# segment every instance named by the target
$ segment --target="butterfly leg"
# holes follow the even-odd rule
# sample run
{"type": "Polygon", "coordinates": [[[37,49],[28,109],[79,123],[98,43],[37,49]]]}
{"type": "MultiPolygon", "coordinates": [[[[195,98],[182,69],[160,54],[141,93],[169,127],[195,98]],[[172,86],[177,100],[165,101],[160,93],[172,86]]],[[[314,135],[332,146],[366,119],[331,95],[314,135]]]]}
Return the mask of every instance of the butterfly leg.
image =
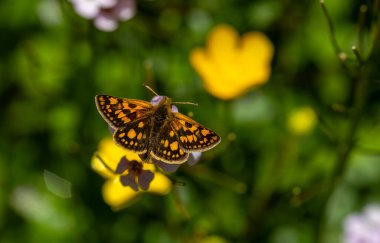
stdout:
{"type": "Polygon", "coordinates": [[[139,156],[143,162],[147,163],[151,163],[150,162],[151,155],[150,157],[150,151],[148,151],[142,154],[139,154],[139,156]]]}

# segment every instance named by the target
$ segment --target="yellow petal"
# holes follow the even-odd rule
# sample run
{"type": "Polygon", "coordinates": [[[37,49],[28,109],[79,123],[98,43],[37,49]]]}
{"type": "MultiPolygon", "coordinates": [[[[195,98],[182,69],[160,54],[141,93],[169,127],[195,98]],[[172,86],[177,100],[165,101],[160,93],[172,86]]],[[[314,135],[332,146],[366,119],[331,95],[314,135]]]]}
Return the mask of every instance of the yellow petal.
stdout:
{"type": "Polygon", "coordinates": [[[124,155],[125,157],[126,150],[119,146],[114,142],[112,138],[105,138],[107,139],[102,139],[99,145],[98,151],[97,152],[98,154],[107,165],[108,166],[114,171],[115,171],[120,160],[124,155]]]}
{"type": "Polygon", "coordinates": [[[241,48],[239,56],[239,62],[242,69],[242,73],[250,74],[246,77],[249,81],[250,85],[258,85],[264,83],[269,79],[270,71],[270,63],[273,56],[273,46],[269,39],[266,36],[259,32],[251,32],[246,34],[242,37],[242,41],[241,48]]]}
{"type": "Polygon", "coordinates": [[[139,194],[142,192],[140,191],[136,192],[134,191],[129,187],[124,187],[120,182],[119,177],[116,177],[112,180],[107,180],[104,185],[103,188],[103,198],[107,204],[111,206],[115,210],[119,209],[124,206],[133,199],[139,194]]]}
{"type": "Polygon", "coordinates": [[[205,80],[204,85],[204,86],[209,93],[220,99],[227,100],[235,98],[240,95],[244,93],[247,89],[240,87],[240,86],[237,81],[236,87],[231,85],[230,86],[230,81],[226,79],[221,77],[216,76],[211,78],[207,79],[207,83],[205,80]]]}
{"type": "Polygon", "coordinates": [[[101,162],[99,158],[93,157],[92,162],[92,168],[96,171],[103,176],[107,178],[112,177],[109,170],[105,167],[104,162],[113,172],[117,170],[116,169],[120,160],[124,156],[126,156],[127,160],[132,161],[132,160],[141,161],[140,157],[135,153],[127,150],[118,145],[114,142],[112,138],[108,138],[101,140],[97,153],[97,154],[101,159],[104,163],[101,162]]]}
{"type": "Polygon", "coordinates": [[[241,43],[241,54],[239,58],[241,58],[243,63],[251,63],[253,60],[255,64],[260,63],[264,63],[265,65],[269,65],[273,55],[273,46],[270,40],[263,34],[259,32],[250,32],[245,34],[242,38],[241,43]]]}
{"type": "Polygon", "coordinates": [[[93,156],[91,160],[91,165],[92,169],[105,178],[112,178],[115,176],[114,171],[110,171],[104,164],[105,163],[104,161],[102,162],[100,158],[96,156],[93,156]]]}
{"type": "Polygon", "coordinates": [[[317,121],[317,117],[314,111],[311,107],[302,107],[292,112],[288,120],[288,127],[290,131],[297,135],[302,135],[306,134],[311,131],[314,127],[317,121]]]}
{"type": "Polygon", "coordinates": [[[154,178],[151,183],[149,188],[147,191],[147,192],[154,193],[162,195],[165,195],[169,193],[171,189],[172,185],[172,182],[166,176],[161,173],[157,173],[159,172],[155,173],[154,178]]]}
{"type": "Polygon", "coordinates": [[[213,68],[208,59],[204,50],[200,48],[197,48],[190,52],[190,61],[195,70],[199,73],[203,80],[208,80],[214,76],[215,72],[213,68]]]}
{"type": "Polygon", "coordinates": [[[236,53],[236,49],[238,46],[238,34],[235,29],[228,25],[223,24],[215,27],[211,32],[209,36],[207,44],[208,50],[207,52],[209,56],[209,58],[216,62],[220,65],[224,66],[226,62],[233,62],[236,53]]]}
{"type": "Polygon", "coordinates": [[[204,83],[204,87],[213,95],[221,99],[227,100],[235,98],[243,94],[248,90],[253,87],[263,84],[268,81],[270,75],[271,69],[270,63],[273,56],[273,46],[269,39],[263,34],[259,32],[249,32],[239,39],[238,34],[231,26],[225,25],[221,25],[214,28],[209,35],[206,49],[202,49],[198,48],[193,50],[190,54],[190,61],[194,68],[200,75],[204,83]]]}
{"type": "Polygon", "coordinates": [[[143,167],[142,166],[143,170],[149,170],[153,172],[155,171],[155,167],[153,163],[142,163],[143,167]]]}
{"type": "Polygon", "coordinates": [[[239,82],[235,77],[239,75],[231,69],[219,69],[217,65],[211,61],[207,59],[205,52],[201,48],[197,48],[190,52],[190,61],[194,68],[199,74],[204,82],[205,88],[213,95],[221,99],[229,99],[233,98],[239,94],[243,92],[238,86],[241,82],[239,82]]]}
{"type": "Polygon", "coordinates": [[[124,150],[124,153],[127,159],[127,160],[131,161],[135,161],[142,162],[142,161],[138,154],[134,152],[126,150],[124,150]]]}

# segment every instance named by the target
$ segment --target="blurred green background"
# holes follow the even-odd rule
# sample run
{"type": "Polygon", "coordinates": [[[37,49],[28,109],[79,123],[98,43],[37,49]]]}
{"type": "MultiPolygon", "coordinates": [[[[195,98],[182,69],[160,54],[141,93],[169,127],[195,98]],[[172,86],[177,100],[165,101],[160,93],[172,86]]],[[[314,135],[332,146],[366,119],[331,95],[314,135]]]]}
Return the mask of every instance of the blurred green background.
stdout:
{"type": "Polygon", "coordinates": [[[380,202],[380,175],[379,70],[379,49],[371,49],[373,31],[369,27],[378,14],[372,7],[376,1],[326,0],[326,6],[334,23],[336,40],[347,55],[348,72],[342,68],[330,40],[328,24],[318,1],[214,0],[167,0],[137,1],[137,16],[126,22],[122,22],[116,31],[108,33],[97,30],[91,20],[86,20],[77,15],[69,1],[46,0],[12,1],[4,0],[0,2],[0,115],[0,242],[274,242],[341,242],[344,218],[351,212],[357,211],[370,202],[380,202]],[[196,101],[200,106],[179,106],[182,113],[193,112],[195,120],[218,132],[223,140],[219,146],[203,155],[202,160],[192,168],[184,164],[172,177],[187,184],[174,188],[169,196],[144,195],[131,206],[115,212],[102,200],[101,190],[104,179],[91,170],[90,161],[101,139],[110,135],[105,123],[96,110],[93,96],[101,94],[149,100],[153,95],[141,85],[147,81],[159,93],[180,101],[196,101]],[[267,84],[231,101],[217,100],[203,88],[201,79],[188,62],[191,48],[204,46],[209,30],[221,23],[231,24],[241,34],[254,30],[264,32],[272,41],[275,48],[271,77],[267,84]],[[318,116],[315,126],[305,133],[296,135],[288,126],[289,117],[302,107],[311,107],[318,116]],[[370,57],[363,65],[358,64],[350,47],[358,43],[358,28],[363,32],[362,58],[370,57]],[[360,4],[368,4],[368,13],[360,25],[360,4]],[[63,195],[48,187],[57,182],[63,195]],[[368,83],[363,87],[359,85],[364,80],[368,83]],[[359,103],[362,97],[367,103],[359,103]]]}

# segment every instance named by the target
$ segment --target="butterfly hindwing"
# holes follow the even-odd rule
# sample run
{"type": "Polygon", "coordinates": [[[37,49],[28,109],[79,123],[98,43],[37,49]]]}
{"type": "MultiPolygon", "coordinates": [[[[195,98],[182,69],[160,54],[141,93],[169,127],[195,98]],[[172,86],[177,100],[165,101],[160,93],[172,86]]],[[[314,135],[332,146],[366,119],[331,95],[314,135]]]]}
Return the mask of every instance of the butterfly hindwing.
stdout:
{"type": "Polygon", "coordinates": [[[148,102],[140,100],[133,99],[119,98],[107,95],[97,95],[95,98],[96,105],[99,112],[109,125],[115,128],[120,128],[131,122],[150,116],[152,113],[152,105],[148,102]]]}
{"type": "Polygon", "coordinates": [[[180,113],[171,111],[172,104],[171,99],[165,96],[159,96],[160,100],[158,104],[154,105],[148,102],[142,100],[121,98],[107,95],[97,95],[95,98],[96,105],[99,112],[105,120],[115,131],[113,137],[115,142],[128,150],[138,153],[144,161],[148,161],[153,158],[169,164],[180,164],[186,162],[191,152],[200,152],[208,150],[217,145],[221,140],[217,134],[201,125],[190,118],[180,113]]]}
{"type": "Polygon", "coordinates": [[[137,121],[131,122],[126,125],[122,128],[116,130],[113,136],[114,141],[126,149],[133,151],[139,154],[143,154],[147,151],[149,144],[149,140],[151,135],[152,121],[151,117],[146,118],[137,121]]]}
{"type": "Polygon", "coordinates": [[[160,130],[156,141],[154,145],[153,144],[153,149],[151,153],[154,158],[163,162],[173,164],[180,164],[184,162],[189,158],[189,154],[184,151],[181,147],[175,132],[171,127],[168,121],[160,130]]]}
{"type": "Polygon", "coordinates": [[[181,146],[185,152],[200,152],[211,149],[217,145],[221,140],[219,136],[216,133],[196,122],[190,118],[180,113],[174,112],[174,118],[171,122],[171,125],[177,136],[181,146]]]}

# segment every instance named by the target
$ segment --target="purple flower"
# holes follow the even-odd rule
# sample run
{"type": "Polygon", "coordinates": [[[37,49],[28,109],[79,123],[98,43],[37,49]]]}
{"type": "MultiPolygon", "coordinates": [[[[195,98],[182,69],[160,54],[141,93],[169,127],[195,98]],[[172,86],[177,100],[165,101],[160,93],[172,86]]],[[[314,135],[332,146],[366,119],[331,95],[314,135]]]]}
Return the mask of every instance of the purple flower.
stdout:
{"type": "Polygon", "coordinates": [[[116,171],[117,174],[121,174],[120,178],[120,182],[121,182],[123,186],[128,186],[132,188],[136,193],[139,189],[139,187],[144,190],[148,190],[150,184],[154,177],[154,173],[152,171],[143,169],[143,164],[140,162],[134,160],[132,161],[128,161],[124,155],[119,162],[116,171]]]}
{"type": "MultiPolygon", "coordinates": [[[[157,165],[160,168],[165,172],[169,173],[174,172],[182,165],[180,164],[170,164],[157,160],[153,158],[152,160],[153,164],[157,165]]],[[[186,163],[191,166],[194,165],[199,162],[202,153],[200,152],[194,152],[189,154],[189,159],[184,163],[186,163]]]]}
{"type": "Polygon", "coordinates": [[[380,206],[373,204],[374,205],[369,205],[365,207],[364,212],[360,214],[352,214],[347,216],[344,222],[344,243],[380,243],[380,206]]]}
{"type": "Polygon", "coordinates": [[[135,0],[70,0],[74,6],[76,12],[81,16],[88,19],[94,19],[94,23],[97,28],[103,31],[114,31],[118,26],[118,21],[126,21],[132,18],[136,14],[136,9],[135,0]]]}
{"type": "Polygon", "coordinates": [[[200,158],[201,158],[202,152],[192,152],[191,154],[190,152],[189,158],[187,162],[188,165],[192,166],[199,162],[200,158]]]}

